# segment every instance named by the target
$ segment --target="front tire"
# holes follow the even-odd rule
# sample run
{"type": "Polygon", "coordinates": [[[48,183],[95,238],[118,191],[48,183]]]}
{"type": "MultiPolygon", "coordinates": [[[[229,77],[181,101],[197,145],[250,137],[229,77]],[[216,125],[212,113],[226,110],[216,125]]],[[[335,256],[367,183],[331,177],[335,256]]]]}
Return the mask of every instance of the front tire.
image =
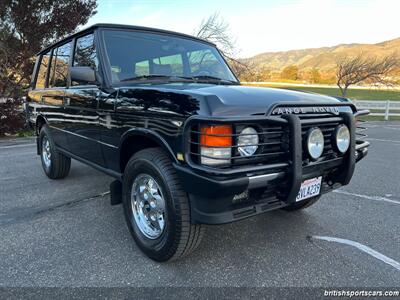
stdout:
{"type": "Polygon", "coordinates": [[[69,174],[71,162],[70,158],[58,152],[52,139],[47,125],[43,125],[40,131],[39,138],[39,150],[43,169],[45,173],[49,178],[54,179],[60,179],[65,177],[69,174]]]}
{"type": "Polygon", "coordinates": [[[126,221],[132,235],[139,248],[151,259],[161,262],[175,260],[187,255],[197,248],[203,236],[204,226],[191,224],[190,207],[187,193],[182,189],[177,175],[168,156],[159,148],[150,148],[138,152],[130,159],[125,169],[123,183],[123,203],[126,221]]]}

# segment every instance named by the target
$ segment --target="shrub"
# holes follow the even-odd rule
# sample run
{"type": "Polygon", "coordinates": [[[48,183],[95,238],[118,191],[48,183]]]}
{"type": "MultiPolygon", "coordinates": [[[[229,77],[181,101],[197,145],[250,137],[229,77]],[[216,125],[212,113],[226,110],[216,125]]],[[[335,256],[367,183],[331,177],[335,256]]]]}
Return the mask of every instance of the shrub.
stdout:
{"type": "Polygon", "coordinates": [[[5,99],[0,99],[0,136],[3,136],[7,134],[15,134],[21,130],[25,127],[25,119],[24,114],[21,108],[21,100],[5,99]]]}

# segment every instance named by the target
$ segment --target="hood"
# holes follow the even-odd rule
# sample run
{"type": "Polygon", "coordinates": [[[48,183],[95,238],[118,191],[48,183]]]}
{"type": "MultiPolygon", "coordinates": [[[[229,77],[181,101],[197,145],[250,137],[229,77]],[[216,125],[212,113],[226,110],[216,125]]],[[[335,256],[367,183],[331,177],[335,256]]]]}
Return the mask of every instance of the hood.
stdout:
{"type": "Polygon", "coordinates": [[[248,115],[266,113],[270,108],[278,103],[282,103],[284,102],[291,103],[306,104],[315,103],[315,105],[320,105],[333,104],[347,100],[333,97],[305,92],[273,88],[250,87],[244,86],[228,86],[210,86],[197,89],[196,91],[207,95],[211,115],[237,115],[238,111],[242,114],[248,115]]]}
{"type": "Polygon", "coordinates": [[[171,84],[166,84],[129,87],[125,87],[121,89],[154,91],[160,96],[160,94],[169,95],[185,95],[191,98],[199,100],[198,114],[214,116],[244,116],[260,114],[264,114],[270,110],[273,105],[284,102],[291,103],[306,104],[315,103],[315,105],[322,105],[339,103],[349,101],[345,99],[304,92],[273,88],[250,87],[237,85],[217,85],[190,83],[186,83],[180,84],[175,83],[171,84]]]}

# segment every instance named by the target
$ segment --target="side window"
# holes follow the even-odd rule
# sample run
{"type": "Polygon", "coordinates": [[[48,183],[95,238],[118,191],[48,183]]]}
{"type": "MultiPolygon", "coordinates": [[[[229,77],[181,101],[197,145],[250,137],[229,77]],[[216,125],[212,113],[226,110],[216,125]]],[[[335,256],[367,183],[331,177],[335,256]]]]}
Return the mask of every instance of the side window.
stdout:
{"type": "Polygon", "coordinates": [[[182,56],[179,54],[175,54],[177,55],[166,56],[153,59],[153,74],[170,75],[182,76],[183,74],[183,67],[182,56]]]}
{"type": "Polygon", "coordinates": [[[68,80],[68,69],[70,57],[71,49],[71,42],[63,45],[57,48],[53,51],[53,61],[51,69],[51,75],[49,85],[51,87],[66,87],[68,80]]]}
{"type": "Polygon", "coordinates": [[[35,88],[37,89],[41,89],[45,88],[47,71],[50,64],[50,58],[51,50],[46,53],[42,55],[38,74],[37,75],[35,88]]]}
{"type": "MultiPolygon", "coordinates": [[[[73,63],[73,66],[88,66],[92,68],[97,71],[98,69],[98,62],[95,45],[94,40],[94,34],[91,34],[81,37],[76,40],[76,44],[73,63]]],[[[82,83],[76,82],[72,82],[72,85],[79,85],[82,83]]]]}

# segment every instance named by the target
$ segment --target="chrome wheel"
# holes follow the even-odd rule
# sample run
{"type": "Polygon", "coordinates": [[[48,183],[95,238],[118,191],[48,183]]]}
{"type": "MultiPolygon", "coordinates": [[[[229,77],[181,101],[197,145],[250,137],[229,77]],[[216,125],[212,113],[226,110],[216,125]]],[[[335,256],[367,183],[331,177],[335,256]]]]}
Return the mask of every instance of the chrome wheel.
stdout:
{"type": "Polygon", "coordinates": [[[139,174],[135,179],[133,183],[131,195],[131,204],[134,221],[139,229],[147,238],[154,239],[158,238],[162,233],[165,227],[165,201],[161,190],[155,179],[149,175],[145,174],[139,174]]]}
{"type": "Polygon", "coordinates": [[[47,168],[49,168],[51,164],[51,156],[50,143],[46,136],[43,136],[42,141],[42,158],[44,163],[47,168]]]}

